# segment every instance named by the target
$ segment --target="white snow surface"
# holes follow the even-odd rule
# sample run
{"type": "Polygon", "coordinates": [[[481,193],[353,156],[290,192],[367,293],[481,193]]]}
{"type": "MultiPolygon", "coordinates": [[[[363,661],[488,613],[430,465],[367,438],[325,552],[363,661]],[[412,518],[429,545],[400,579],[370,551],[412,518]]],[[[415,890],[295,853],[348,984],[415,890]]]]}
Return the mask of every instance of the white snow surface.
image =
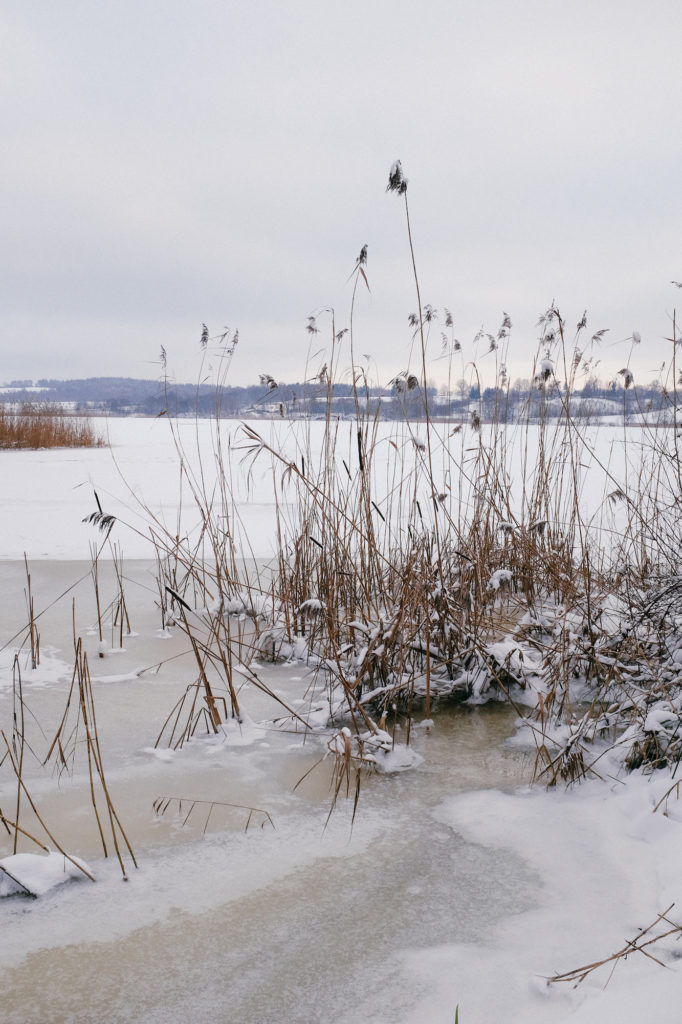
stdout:
{"type": "MultiPolygon", "coordinates": [[[[118,518],[110,538],[121,543],[126,558],[154,558],[150,532],[151,518],[146,509],[174,534],[181,500],[177,453],[167,421],[162,419],[114,418],[97,424],[109,439],[111,448],[0,451],[0,472],[3,482],[0,559],[18,559],[26,552],[29,559],[88,559],[91,544],[102,545],[103,537],[97,528],[82,521],[97,509],[95,490],[104,512],[118,518]]],[[[249,537],[255,540],[257,557],[271,555],[274,519],[269,478],[264,461],[247,480],[241,470],[235,472],[237,514],[248,514],[249,537]]],[[[212,424],[201,420],[197,426],[190,420],[179,422],[176,430],[190,460],[195,462],[198,450],[206,460],[206,485],[209,492],[215,477],[210,454],[212,447],[212,424]]],[[[199,522],[185,482],[182,499],[185,516],[184,530],[192,531],[199,522]]],[[[240,424],[231,421],[222,429],[225,436],[238,434],[240,424]]],[[[102,548],[102,558],[111,557],[108,544],[102,548]]],[[[257,424],[269,437],[269,423],[257,424]]],[[[234,453],[231,460],[237,463],[243,452],[234,453]]]]}

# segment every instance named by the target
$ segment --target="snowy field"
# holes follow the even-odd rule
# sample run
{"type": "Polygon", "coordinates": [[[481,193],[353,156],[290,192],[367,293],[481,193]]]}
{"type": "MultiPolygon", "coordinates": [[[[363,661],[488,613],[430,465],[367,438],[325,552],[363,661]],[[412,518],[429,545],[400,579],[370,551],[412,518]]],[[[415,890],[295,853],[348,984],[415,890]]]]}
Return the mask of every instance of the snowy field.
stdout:
{"type": "MultiPolygon", "coordinates": [[[[547,983],[547,977],[608,958],[664,912],[682,925],[682,806],[673,795],[664,814],[653,810],[670,784],[669,773],[622,775],[614,761],[604,760],[601,779],[555,792],[528,786],[534,753],[519,741],[513,709],[501,704],[442,711],[431,730],[415,729],[415,765],[408,771],[372,775],[365,781],[353,829],[351,801],[341,800],[326,829],[331,768],[323,763],[294,788],[325,752],[325,737],[309,739],[272,727],[278,708],[248,684],[241,690],[246,725],[172,751],[153,747],[166,717],[196,671],[179,629],[161,630],[148,514],[174,531],[182,505],[181,530],[190,534],[196,525],[166,421],[123,419],[109,422],[111,450],[0,452],[2,529],[0,533],[0,726],[11,734],[14,651],[26,620],[24,551],[28,558],[42,649],[40,667],[31,669],[25,648],[20,657],[24,699],[41,720],[26,725],[31,745],[43,757],[72,679],[74,629],[88,652],[107,780],[138,860],[124,885],[114,858],[104,859],[87,801],[87,765],[81,757],[72,776],[45,770],[27,754],[25,775],[40,811],[71,855],[84,861],[97,879],[94,885],[62,857],[12,861],[10,836],[0,840],[0,861],[39,898],[30,899],[0,877],[1,1019],[8,1024],[87,1022],[332,1022],[336,1024],[452,1024],[458,1006],[460,1024],[679,1021],[682,998],[682,944],[674,934],[649,950],[664,966],[639,952],[592,972],[581,985],[547,983]],[[82,520],[96,509],[95,490],[104,511],[119,518],[111,537],[121,545],[131,628],[120,650],[109,610],[103,644],[98,637],[89,548],[102,537],[82,520]],[[205,812],[153,814],[154,800],[173,796],[261,808],[245,832],[245,811],[216,807],[207,823],[205,812]]],[[[232,513],[249,529],[241,554],[261,560],[273,555],[275,520],[269,465],[258,462],[247,479],[241,440],[224,438],[236,499],[232,513]]],[[[257,666],[260,678],[288,704],[305,703],[307,666],[294,663],[257,666]]],[[[209,423],[178,427],[189,461],[206,452],[206,491],[213,487],[209,423]]],[[[604,430],[596,442],[600,460],[617,477],[625,472],[618,430],[604,430]]],[[[296,430],[284,422],[258,428],[297,458],[296,430]]],[[[582,497],[589,516],[606,512],[604,483],[591,487],[589,465],[582,497]]],[[[11,773],[0,773],[0,808],[10,819],[18,796],[11,773]]],[[[117,592],[109,563],[99,568],[103,607],[108,610],[117,592]]],[[[471,438],[457,439],[462,461],[471,438]]],[[[409,435],[404,441],[407,460],[416,447],[409,435]]]]}

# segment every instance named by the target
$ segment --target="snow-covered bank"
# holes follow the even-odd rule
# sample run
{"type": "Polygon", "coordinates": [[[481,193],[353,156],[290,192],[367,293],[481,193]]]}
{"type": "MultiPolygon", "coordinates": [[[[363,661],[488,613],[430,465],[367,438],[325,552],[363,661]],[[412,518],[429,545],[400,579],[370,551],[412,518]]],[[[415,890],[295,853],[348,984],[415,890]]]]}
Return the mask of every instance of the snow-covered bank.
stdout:
{"type": "MultiPolygon", "coordinates": [[[[643,954],[633,953],[625,960],[599,968],[576,987],[569,983],[546,984],[549,977],[608,958],[663,913],[682,927],[682,881],[679,870],[682,852],[682,805],[673,798],[667,816],[653,810],[670,784],[667,774],[645,777],[638,774],[613,782],[589,782],[568,792],[533,789],[504,794],[496,791],[466,793],[443,802],[436,816],[469,841],[511,852],[524,860],[540,879],[537,908],[509,919],[496,929],[494,941],[479,952],[485,967],[474,975],[472,950],[456,947],[438,950],[439,972],[430,974],[434,990],[433,1014],[427,1004],[406,1020],[449,1021],[447,1010],[454,999],[462,1008],[461,1020],[476,1022],[505,1019],[524,1022],[575,1021],[592,1024],[610,1021],[628,1024],[645,1019],[671,1022],[679,1018],[679,1001],[682,996],[682,932],[653,945],[646,951],[666,963],[667,971],[643,954]],[[485,982],[489,976],[496,978],[494,987],[485,982]]],[[[407,956],[406,964],[423,976],[429,961],[427,952],[407,956]]],[[[665,923],[646,938],[669,930],[665,923]]]]}

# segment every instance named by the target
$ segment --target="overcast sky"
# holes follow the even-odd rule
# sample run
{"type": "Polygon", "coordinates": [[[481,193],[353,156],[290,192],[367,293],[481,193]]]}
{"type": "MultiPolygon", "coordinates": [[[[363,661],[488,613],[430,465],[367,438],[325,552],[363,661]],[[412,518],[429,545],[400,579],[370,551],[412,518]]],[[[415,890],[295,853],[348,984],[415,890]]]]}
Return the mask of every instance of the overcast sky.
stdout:
{"type": "MultiPolygon", "coordinates": [[[[241,333],[230,376],[233,383],[255,382],[263,371],[285,380],[302,379],[308,351],[307,317],[333,305],[338,329],[348,326],[352,284],[348,279],[362,245],[368,244],[367,289],[357,290],[355,354],[367,354],[381,382],[408,366],[411,332],[406,319],[416,308],[403,202],[385,191],[390,165],[399,157],[404,167],[423,301],[452,311],[463,358],[492,366],[487,341],[472,345],[480,326],[495,333],[505,311],[514,324],[509,359],[511,376],[527,376],[538,344],[538,314],[554,300],[572,329],[587,308],[588,336],[607,327],[597,372],[606,377],[627,361],[633,330],[643,337],[632,362],[637,379],[649,379],[670,353],[671,315],[682,294],[670,281],[682,278],[682,92],[679,50],[682,10],[679,0],[448,0],[348,0],[334,4],[318,0],[162,0],[2,1],[0,44],[2,127],[0,379],[107,375],[156,377],[161,344],[168,352],[168,370],[182,380],[195,379],[202,321],[217,335],[226,326],[241,333]]],[[[438,323],[429,339],[429,375],[441,380],[446,372],[438,323]]],[[[329,342],[330,318],[321,312],[313,352],[329,342]]]]}

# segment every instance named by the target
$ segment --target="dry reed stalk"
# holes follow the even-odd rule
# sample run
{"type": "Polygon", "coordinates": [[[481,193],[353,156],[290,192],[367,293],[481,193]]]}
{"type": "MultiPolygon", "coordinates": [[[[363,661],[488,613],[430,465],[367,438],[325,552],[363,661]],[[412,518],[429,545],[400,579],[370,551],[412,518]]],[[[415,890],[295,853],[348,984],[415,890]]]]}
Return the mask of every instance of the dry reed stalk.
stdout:
{"type": "MultiPolygon", "coordinates": [[[[18,764],[15,818],[18,825],[20,818],[21,797],[22,789],[20,782],[23,772],[25,745],[25,725],[24,704],[21,674],[18,655],[15,655],[13,666],[13,718],[12,743],[15,753],[18,747],[17,760],[18,764]],[[17,704],[19,709],[17,714],[17,704]]],[[[13,854],[17,853],[18,832],[15,828],[13,848],[13,854]]]]}
{"type": "MultiPolygon", "coordinates": [[[[36,845],[46,852],[49,852],[49,847],[32,834],[27,831],[16,822],[4,816],[4,815],[0,809],[0,819],[5,827],[9,835],[12,831],[23,835],[36,845]]],[[[16,849],[14,849],[14,853],[17,853],[16,849]]]]}
{"type": "Polygon", "coordinates": [[[640,930],[635,938],[627,941],[624,947],[612,955],[578,968],[560,974],[556,974],[547,980],[548,985],[559,982],[575,982],[574,987],[581,983],[593,972],[599,968],[608,964],[612,964],[612,970],[606,983],[607,985],[617,964],[635,952],[639,952],[662,967],[668,966],[649,952],[649,947],[672,935],[681,935],[682,927],[669,920],[668,915],[674,906],[674,902],[663,913],[659,914],[649,926],[640,930]],[[643,943],[642,939],[647,935],[661,922],[665,922],[670,928],[643,943]]]}
{"type": "Polygon", "coordinates": [[[119,628],[119,647],[123,649],[124,622],[128,636],[131,632],[131,627],[125,595],[123,583],[123,563],[122,552],[120,546],[112,545],[112,562],[118,586],[118,594],[112,618],[112,632],[118,624],[119,628]]]}
{"type": "MultiPolygon", "coordinates": [[[[351,824],[351,828],[354,823],[357,811],[361,789],[362,770],[373,770],[373,762],[363,756],[361,741],[357,754],[353,753],[351,734],[349,728],[345,727],[328,742],[328,750],[333,757],[333,770],[330,785],[332,797],[330,806],[325,823],[325,830],[337,805],[339,796],[345,785],[346,800],[350,796],[351,776],[355,778],[351,824]]],[[[322,762],[318,761],[299,781],[295,788],[322,762]]]]}
{"type": "Polygon", "coordinates": [[[26,595],[27,599],[29,623],[29,637],[31,652],[31,667],[35,670],[39,664],[40,660],[40,636],[37,629],[33,596],[31,585],[31,578],[29,570],[26,552],[24,552],[24,559],[27,582],[27,590],[26,595]]]}

